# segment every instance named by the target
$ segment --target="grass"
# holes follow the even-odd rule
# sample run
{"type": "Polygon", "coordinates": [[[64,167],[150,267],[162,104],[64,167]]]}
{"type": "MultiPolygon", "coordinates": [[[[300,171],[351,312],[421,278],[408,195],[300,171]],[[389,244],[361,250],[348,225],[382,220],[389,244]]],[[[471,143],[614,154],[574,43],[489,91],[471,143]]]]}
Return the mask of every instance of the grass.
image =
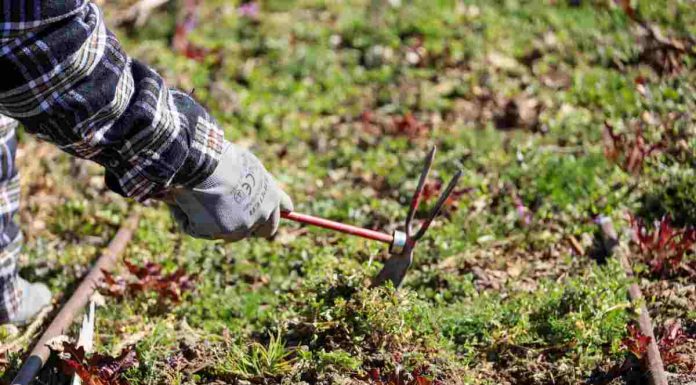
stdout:
{"type": "MultiPolygon", "coordinates": [[[[695,79],[693,51],[677,57],[682,68],[670,74],[643,53],[648,42],[625,12],[611,1],[564,2],[478,1],[402,1],[371,8],[368,1],[263,1],[258,19],[241,18],[233,1],[211,0],[199,5],[200,21],[188,40],[211,53],[200,62],[169,49],[179,6],[174,2],[154,14],[143,28],[115,30],[130,54],[153,65],[174,86],[194,93],[226,129],[228,138],[251,148],[294,199],[296,210],[388,231],[401,224],[425,154],[432,144],[439,147],[433,178],[446,182],[459,167],[464,170],[459,200],[445,210],[418,249],[415,262],[401,290],[365,288],[387,254],[379,244],[284,222],[276,241],[250,240],[228,245],[180,236],[163,206],[149,206],[125,257],[136,262],[155,261],[171,272],[181,266],[198,277],[195,291],[164,307],[149,293],[108,301],[98,314],[96,344],[100,351],[113,353],[125,344],[135,344],[141,364],[126,374],[130,384],[231,382],[239,379],[260,383],[373,383],[376,368],[385,382],[390,374],[420,372],[439,383],[579,383],[622,362],[627,353],[620,343],[634,314],[626,295],[627,280],[613,258],[602,264],[591,258],[596,215],[607,215],[626,228],[628,211],[651,220],[670,213],[679,225],[695,224],[693,197],[695,79]],[[649,143],[664,142],[664,148],[632,173],[605,157],[604,122],[630,137],[639,125],[649,143]],[[579,256],[569,245],[572,236],[589,252],[579,256]],[[403,126],[409,113],[421,127],[403,126]]],[[[63,300],[133,205],[105,191],[98,167],[71,161],[48,146],[22,134],[23,189],[26,194],[22,214],[28,242],[23,273],[33,279],[45,280],[63,300]],[[28,154],[42,154],[39,163],[28,154]]],[[[674,1],[662,7],[640,0],[637,13],[673,38],[694,37],[696,14],[688,1],[674,1]]],[[[667,314],[693,331],[695,316],[687,303],[661,301],[663,284],[678,292],[694,292],[688,277],[673,277],[666,281],[646,278],[641,282],[660,326],[667,314]]],[[[105,4],[107,18],[124,9],[126,1],[105,4]]],[[[11,374],[17,367],[14,355],[6,369],[11,374]]]]}
{"type": "Polygon", "coordinates": [[[217,372],[222,375],[233,375],[247,378],[252,377],[275,376],[284,375],[290,372],[292,368],[292,359],[288,359],[292,352],[288,351],[280,335],[277,336],[271,335],[268,343],[268,347],[257,342],[252,343],[250,346],[231,346],[227,355],[218,366],[217,372]]]}

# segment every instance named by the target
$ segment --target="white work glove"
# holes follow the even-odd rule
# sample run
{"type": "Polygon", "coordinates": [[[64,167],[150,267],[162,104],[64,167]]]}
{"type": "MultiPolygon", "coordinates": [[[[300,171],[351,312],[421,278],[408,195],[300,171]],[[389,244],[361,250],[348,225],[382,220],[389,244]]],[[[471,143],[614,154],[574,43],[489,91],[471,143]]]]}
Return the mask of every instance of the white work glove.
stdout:
{"type": "Polygon", "coordinates": [[[279,188],[273,178],[265,169],[259,160],[249,151],[229,142],[225,141],[219,163],[213,174],[193,189],[178,188],[169,191],[165,200],[169,205],[173,216],[184,232],[194,237],[208,239],[220,239],[228,241],[237,241],[250,236],[268,238],[274,235],[278,228],[281,210],[293,211],[293,204],[288,195],[279,188]]]}

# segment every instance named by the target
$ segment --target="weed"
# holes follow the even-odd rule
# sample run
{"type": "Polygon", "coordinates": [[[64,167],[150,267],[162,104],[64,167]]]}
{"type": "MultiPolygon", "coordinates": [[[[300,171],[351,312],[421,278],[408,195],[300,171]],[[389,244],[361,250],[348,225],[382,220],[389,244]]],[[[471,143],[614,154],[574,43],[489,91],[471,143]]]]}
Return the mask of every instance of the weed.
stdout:
{"type": "Polygon", "coordinates": [[[642,128],[638,125],[635,126],[633,133],[634,137],[630,138],[624,133],[616,134],[613,127],[609,122],[605,122],[604,137],[604,152],[606,157],[611,161],[618,164],[625,171],[632,174],[636,174],[640,173],[646,160],[649,158],[663,147],[663,143],[657,143],[649,144],[643,134],[642,128]]]}
{"type": "Polygon", "coordinates": [[[118,298],[122,298],[126,295],[134,296],[141,293],[150,292],[156,293],[160,302],[168,299],[175,303],[181,302],[181,296],[183,292],[193,290],[195,277],[188,275],[183,268],[177,269],[174,273],[166,274],[163,271],[163,266],[159,264],[151,262],[147,262],[141,267],[134,264],[124,259],[124,263],[132,277],[130,280],[122,277],[112,275],[110,272],[103,271],[104,281],[101,287],[102,293],[106,295],[118,298]]]}
{"type": "Polygon", "coordinates": [[[678,365],[683,364],[691,371],[696,370],[696,365],[690,357],[688,353],[679,353],[678,351],[681,345],[686,344],[688,337],[679,322],[670,322],[662,331],[662,336],[658,340],[658,347],[662,359],[665,366],[678,365]]]}
{"type": "MultiPolygon", "coordinates": [[[[688,371],[692,371],[695,367],[688,353],[683,353],[679,352],[680,346],[686,343],[688,339],[685,333],[678,322],[672,322],[660,330],[662,336],[657,339],[657,347],[662,360],[665,367],[684,365],[688,371]]],[[[634,322],[627,325],[627,336],[623,338],[621,343],[623,348],[633,356],[628,356],[622,365],[617,365],[612,371],[612,377],[618,377],[626,374],[635,368],[632,362],[634,359],[643,367],[647,367],[648,360],[647,355],[648,347],[651,342],[651,338],[643,334],[639,328],[634,322]]]]}
{"type": "Polygon", "coordinates": [[[622,340],[622,344],[624,348],[635,356],[639,359],[644,359],[647,353],[648,347],[651,342],[651,338],[643,334],[638,327],[634,324],[630,324],[626,326],[628,335],[622,340]]]}
{"type": "Polygon", "coordinates": [[[357,372],[363,364],[361,359],[355,357],[349,353],[340,349],[328,352],[325,352],[323,349],[318,352],[316,359],[321,365],[319,370],[323,371],[332,370],[342,370],[352,372],[357,372]]]}
{"type": "Polygon", "coordinates": [[[424,369],[415,369],[411,372],[400,370],[396,370],[392,372],[384,374],[378,369],[374,369],[370,371],[368,378],[369,382],[375,385],[443,385],[441,381],[430,379],[426,374],[424,369]]]}
{"type": "Polygon", "coordinates": [[[198,22],[198,5],[196,0],[189,0],[184,2],[184,9],[182,13],[181,20],[176,26],[175,32],[172,41],[172,48],[177,52],[182,54],[188,58],[199,61],[203,61],[210,53],[204,49],[193,44],[190,40],[189,34],[194,30],[198,22]]]}
{"type": "MultiPolygon", "coordinates": [[[[631,222],[634,232],[636,241],[639,247],[644,260],[648,263],[653,274],[663,277],[675,273],[684,268],[682,262],[687,254],[693,251],[693,246],[696,241],[696,229],[690,227],[682,228],[676,228],[672,226],[671,221],[668,217],[663,217],[660,221],[656,222],[652,231],[640,218],[632,217],[631,222]]],[[[692,267],[686,267],[690,271],[694,272],[692,267]]]]}
{"type": "Polygon", "coordinates": [[[273,377],[287,374],[292,368],[292,364],[295,359],[290,357],[293,352],[286,348],[282,337],[279,333],[276,335],[271,334],[267,347],[259,342],[254,342],[246,346],[234,345],[229,346],[229,351],[223,362],[218,364],[216,370],[221,374],[230,374],[247,378],[269,376],[273,377]]]}
{"type": "Polygon", "coordinates": [[[661,174],[653,187],[644,191],[640,201],[641,205],[637,214],[648,221],[659,220],[663,217],[667,217],[671,218],[676,226],[683,227],[696,223],[696,174],[692,169],[683,171],[675,170],[670,170],[661,174]]]}
{"type": "MultiPolygon", "coordinates": [[[[434,181],[429,181],[425,183],[422,195],[422,200],[426,203],[430,202],[434,199],[439,197],[441,193],[444,186],[442,180],[438,180],[434,181]]],[[[451,210],[456,210],[459,208],[460,200],[466,193],[472,191],[469,189],[454,189],[445,202],[445,206],[451,210]]]]}
{"type": "Polygon", "coordinates": [[[117,357],[112,357],[95,353],[88,358],[83,347],[78,347],[73,342],[63,342],[60,355],[62,362],[61,370],[67,375],[77,375],[87,385],[126,385],[122,376],[127,370],[138,365],[138,361],[134,347],[125,348],[117,357]]]}

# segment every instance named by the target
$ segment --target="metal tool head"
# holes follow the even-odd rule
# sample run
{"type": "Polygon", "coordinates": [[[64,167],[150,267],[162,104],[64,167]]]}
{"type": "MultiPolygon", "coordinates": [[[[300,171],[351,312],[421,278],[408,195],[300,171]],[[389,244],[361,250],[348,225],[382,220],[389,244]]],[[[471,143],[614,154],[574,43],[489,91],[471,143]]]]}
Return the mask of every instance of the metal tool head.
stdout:
{"type": "Polygon", "coordinates": [[[434,146],[428,155],[415,192],[412,197],[403,232],[399,231],[394,231],[394,240],[390,248],[391,257],[385,263],[384,267],[372,282],[372,287],[384,285],[389,280],[395,287],[399,287],[413,261],[413,252],[417,243],[424,235],[445,204],[452,193],[462,175],[462,170],[457,171],[444,190],[417,232],[413,232],[412,225],[416,212],[421,202],[426,182],[432,166],[436,151],[434,146]]]}

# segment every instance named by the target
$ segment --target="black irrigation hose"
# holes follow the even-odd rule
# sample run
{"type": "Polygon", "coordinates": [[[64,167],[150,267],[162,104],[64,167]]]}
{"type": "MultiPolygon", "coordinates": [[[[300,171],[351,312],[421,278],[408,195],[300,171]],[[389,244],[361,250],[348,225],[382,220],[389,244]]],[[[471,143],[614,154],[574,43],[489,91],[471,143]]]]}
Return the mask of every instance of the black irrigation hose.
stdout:
{"type": "MultiPolygon", "coordinates": [[[[629,287],[628,291],[630,299],[634,305],[639,304],[640,308],[640,314],[638,320],[640,330],[642,334],[650,338],[647,350],[647,368],[645,368],[649,373],[649,377],[651,385],[668,385],[666,374],[664,369],[664,365],[655,338],[652,321],[647,309],[641,289],[637,283],[632,283],[629,287]]],[[[600,223],[603,235],[605,247],[608,250],[618,258],[622,267],[629,278],[633,278],[634,274],[628,258],[628,252],[626,247],[621,245],[611,220],[607,218],[603,218],[600,223]]]]}
{"type": "Polygon", "coordinates": [[[29,385],[46,362],[50,355],[50,351],[46,344],[52,339],[65,333],[68,329],[77,315],[85,307],[103,276],[102,271],[111,271],[131,239],[140,219],[140,214],[136,211],[125,220],[116,234],[90,271],[77,288],[73,294],[53,320],[36,344],[11,384],[16,385],[29,385]]]}

